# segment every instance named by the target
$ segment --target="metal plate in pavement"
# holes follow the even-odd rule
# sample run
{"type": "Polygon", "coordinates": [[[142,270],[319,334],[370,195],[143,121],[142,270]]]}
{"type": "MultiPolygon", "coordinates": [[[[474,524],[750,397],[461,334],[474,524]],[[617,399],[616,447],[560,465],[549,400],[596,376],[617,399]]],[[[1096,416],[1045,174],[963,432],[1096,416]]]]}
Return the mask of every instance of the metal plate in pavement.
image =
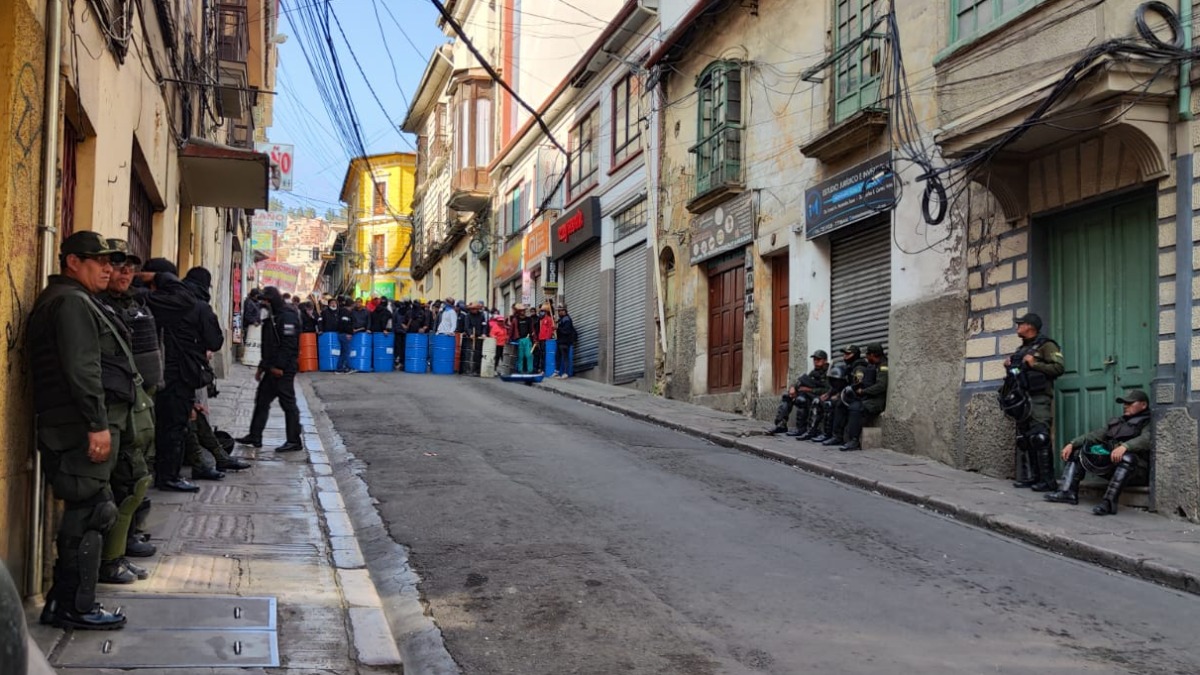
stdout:
{"type": "Polygon", "coordinates": [[[169,630],[222,629],[229,630],[275,630],[277,620],[276,597],[253,597],[198,595],[131,595],[106,595],[103,599],[106,606],[115,609],[119,607],[128,619],[125,631],[146,629],[169,630]]]}
{"type": "Polygon", "coordinates": [[[52,664],[58,668],[110,668],[114,669],[153,668],[279,667],[279,652],[276,632],[268,630],[126,630],[104,632],[72,631],[66,643],[58,650],[52,664]]]}

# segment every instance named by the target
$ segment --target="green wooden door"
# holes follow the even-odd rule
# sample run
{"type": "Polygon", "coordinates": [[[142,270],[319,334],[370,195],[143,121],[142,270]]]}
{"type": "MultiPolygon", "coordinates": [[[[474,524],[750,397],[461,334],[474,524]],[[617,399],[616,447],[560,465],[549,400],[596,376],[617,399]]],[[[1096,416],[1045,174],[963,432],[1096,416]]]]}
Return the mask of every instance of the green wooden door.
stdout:
{"type": "Polygon", "coordinates": [[[1113,399],[1127,388],[1149,389],[1154,366],[1157,323],[1155,202],[1151,196],[1134,199],[1108,203],[1057,216],[1048,221],[1051,298],[1048,332],[1063,348],[1065,374],[1056,381],[1056,413],[1055,440],[1058,448],[1083,431],[1096,428],[1121,411],[1113,399]]]}

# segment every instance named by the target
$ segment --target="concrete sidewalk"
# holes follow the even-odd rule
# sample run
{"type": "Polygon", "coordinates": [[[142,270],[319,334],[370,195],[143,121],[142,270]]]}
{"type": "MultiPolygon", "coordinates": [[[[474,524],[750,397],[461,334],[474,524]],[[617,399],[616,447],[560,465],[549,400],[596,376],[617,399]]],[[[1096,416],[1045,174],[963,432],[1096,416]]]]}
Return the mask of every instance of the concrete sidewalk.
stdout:
{"type": "Polygon", "coordinates": [[[638,419],[651,422],[872,491],[882,495],[908,502],[1061,554],[1195,594],[1200,594],[1200,526],[1125,507],[1116,516],[1094,517],[1085,501],[1077,507],[1046,503],[1039,494],[1011,488],[1010,482],[955,469],[929,459],[883,450],[840,452],[785,436],[767,435],[767,422],[578,378],[567,380],[549,379],[537,386],[638,419]]]}
{"type": "MultiPolygon", "coordinates": [[[[153,557],[133,560],[151,571],[149,579],[125,586],[101,585],[100,600],[110,609],[123,605],[129,618],[125,629],[108,633],[68,632],[37,625],[37,606],[28,614],[32,634],[60,673],[112,673],[139,651],[175,657],[171,664],[135,671],[143,674],[229,673],[251,660],[260,646],[243,632],[169,630],[173,622],[199,622],[206,602],[212,604],[224,630],[246,611],[253,613],[252,598],[275,598],[277,612],[262,618],[274,627],[276,666],[261,663],[242,668],[239,672],[371,674],[400,672],[400,657],[383,612],[381,601],[365,565],[322,442],[303,392],[297,387],[307,452],[276,455],[270,449],[284,443],[283,418],[277,406],[273,409],[261,451],[239,445],[235,454],[249,460],[253,467],[217,482],[198,481],[202,488],[197,495],[149,491],[154,507],[147,527],[159,552],[153,557]],[[112,640],[105,654],[104,641],[112,640]]],[[[251,369],[236,365],[219,385],[220,396],[210,401],[212,424],[239,437],[248,429],[256,386],[251,369]]]]}

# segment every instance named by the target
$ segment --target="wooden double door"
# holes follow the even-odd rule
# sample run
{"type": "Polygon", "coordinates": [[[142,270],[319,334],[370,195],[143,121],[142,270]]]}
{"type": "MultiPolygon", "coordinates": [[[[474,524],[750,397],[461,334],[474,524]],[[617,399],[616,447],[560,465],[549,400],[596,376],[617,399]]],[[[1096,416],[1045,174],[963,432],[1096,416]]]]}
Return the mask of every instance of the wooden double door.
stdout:
{"type": "Polygon", "coordinates": [[[708,270],[709,303],[708,332],[708,391],[715,393],[740,390],[742,382],[745,305],[745,274],[744,257],[739,257],[710,264],[708,270]]]}

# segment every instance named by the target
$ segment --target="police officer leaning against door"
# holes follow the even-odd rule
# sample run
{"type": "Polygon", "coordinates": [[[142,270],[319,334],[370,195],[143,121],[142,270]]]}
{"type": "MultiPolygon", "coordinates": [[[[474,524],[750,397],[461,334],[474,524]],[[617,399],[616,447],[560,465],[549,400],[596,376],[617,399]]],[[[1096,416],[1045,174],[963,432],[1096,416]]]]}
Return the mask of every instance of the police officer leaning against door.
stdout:
{"type": "Polygon", "coordinates": [[[46,478],[56,497],[65,502],[56,538],[57,557],[50,589],[41,622],[80,629],[110,629],[123,627],[126,617],[106,611],[95,601],[104,534],[113,526],[119,514],[109,482],[123,435],[129,428],[136,387],[140,381],[125,355],[130,351],[119,321],[108,318],[94,294],[106,289],[115,263],[123,263],[126,255],[112,248],[98,232],[79,231],[64,240],[60,247],[61,275],[53,275],[33,306],[28,333],[39,448],[46,478]]]}
{"type": "Polygon", "coordinates": [[[1060,346],[1052,339],[1041,333],[1042,319],[1036,314],[1029,313],[1015,319],[1017,335],[1022,339],[1022,344],[1005,362],[1007,373],[1001,396],[1008,396],[1010,403],[1004,403],[1006,413],[1016,420],[1017,476],[1014,487],[1031,489],[1037,492],[1046,492],[1056,489],[1051,441],[1053,417],[1054,380],[1064,372],[1064,362],[1060,346]]]}

